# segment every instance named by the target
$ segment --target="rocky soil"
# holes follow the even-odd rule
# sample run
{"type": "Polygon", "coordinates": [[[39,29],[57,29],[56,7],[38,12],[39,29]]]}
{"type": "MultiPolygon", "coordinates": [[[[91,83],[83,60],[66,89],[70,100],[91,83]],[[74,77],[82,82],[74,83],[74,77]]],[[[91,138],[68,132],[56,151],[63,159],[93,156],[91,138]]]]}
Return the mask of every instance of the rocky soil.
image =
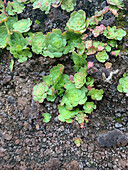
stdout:
{"type": "MultiPolygon", "coordinates": [[[[14,71],[10,72],[9,65],[12,56],[9,51],[3,50],[0,59],[0,169],[9,169],[20,170],[27,169],[34,170],[32,169],[57,170],[77,170],[81,169],[87,170],[91,169],[96,170],[108,169],[120,170],[124,170],[128,169],[128,98],[125,94],[117,92],[117,87],[119,79],[126,70],[128,73],[128,52],[122,51],[117,58],[110,56],[109,62],[111,62],[112,66],[110,70],[105,69],[104,64],[97,62],[94,56],[91,56],[86,60],[94,62],[94,68],[87,71],[95,78],[95,86],[104,89],[104,96],[102,101],[97,102],[97,108],[93,113],[89,115],[89,122],[83,130],[75,120],[72,124],[63,123],[58,120],[58,112],[57,105],[61,99],[58,97],[54,103],[46,101],[42,104],[39,104],[32,99],[32,90],[34,85],[42,81],[42,75],[48,75],[51,68],[59,63],[63,64],[65,67],[65,73],[69,74],[73,74],[73,64],[70,58],[70,54],[59,59],[44,58],[43,56],[33,54],[33,57],[26,62],[22,63],[18,63],[15,59],[14,71]],[[51,121],[47,124],[43,123],[42,119],[43,119],[42,113],[46,112],[49,112],[52,116],[51,121]],[[78,137],[82,139],[83,143],[79,148],[73,142],[73,137],[78,137]],[[103,72],[108,77],[113,71],[118,71],[112,77],[109,82],[105,82],[103,78],[103,72]]],[[[58,8],[59,9],[52,8],[50,12],[47,16],[42,12],[38,10],[32,10],[32,6],[28,3],[26,10],[18,18],[25,18],[30,17],[33,22],[32,29],[34,31],[39,31],[42,29],[45,34],[53,28],[58,28],[63,31],[70,14],[58,8]],[[35,20],[40,20],[42,23],[41,27],[34,23],[35,20]]],[[[85,0],[78,1],[75,10],[82,9],[86,11],[88,16],[92,16],[96,10],[102,10],[107,4],[105,0],[99,1],[94,0],[91,2],[85,0]]],[[[109,11],[104,17],[103,23],[107,26],[108,23],[111,26],[115,24],[115,18],[109,11]]],[[[124,48],[126,48],[127,40],[125,37],[119,44],[124,48]]],[[[128,17],[126,14],[125,21],[128,24],[128,17]]]]}

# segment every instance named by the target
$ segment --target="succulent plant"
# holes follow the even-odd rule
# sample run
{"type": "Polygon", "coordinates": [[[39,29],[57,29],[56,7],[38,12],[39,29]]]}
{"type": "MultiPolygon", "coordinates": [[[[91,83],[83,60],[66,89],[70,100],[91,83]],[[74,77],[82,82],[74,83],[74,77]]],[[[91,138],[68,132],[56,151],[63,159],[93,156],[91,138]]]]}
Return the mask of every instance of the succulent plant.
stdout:
{"type": "Polygon", "coordinates": [[[27,61],[27,59],[32,57],[32,54],[29,50],[29,48],[27,48],[23,50],[18,52],[14,52],[13,54],[14,58],[18,58],[18,62],[22,63],[26,61],[27,61]]]}
{"type": "Polygon", "coordinates": [[[105,47],[107,44],[102,42],[96,41],[88,40],[86,41],[85,42],[85,46],[87,49],[87,55],[91,55],[96,53],[98,51],[102,51],[105,47]]]}
{"type": "Polygon", "coordinates": [[[99,26],[95,26],[97,27],[93,30],[92,31],[92,32],[94,36],[95,37],[96,37],[103,33],[103,32],[105,28],[105,26],[103,24],[99,26]]]}
{"type": "Polygon", "coordinates": [[[44,43],[45,37],[42,32],[38,32],[34,34],[31,33],[31,36],[29,33],[30,37],[28,39],[29,44],[32,46],[32,51],[36,53],[37,54],[42,54],[42,50],[44,49],[45,41],[44,43]]]}
{"type": "Polygon", "coordinates": [[[50,121],[51,117],[50,113],[43,113],[42,116],[44,117],[43,122],[48,123],[50,121]]]}
{"type": "Polygon", "coordinates": [[[18,18],[13,16],[14,17],[11,17],[9,16],[6,22],[6,26],[8,30],[10,33],[11,35],[13,32],[13,24],[17,22],[18,20],[18,18]]]}
{"type": "Polygon", "coordinates": [[[82,33],[85,32],[85,31],[89,24],[89,20],[87,19],[85,22],[86,17],[86,13],[82,10],[78,10],[80,11],[75,11],[71,13],[70,18],[67,23],[67,25],[66,29],[70,29],[76,31],[78,31],[82,33]]]}
{"type": "Polygon", "coordinates": [[[40,8],[41,11],[45,11],[45,14],[48,14],[50,9],[51,4],[51,0],[36,0],[33,4],[33,8],[35,9],[40,8]]]}
{"type": "Polygon", "coordinates": [[[73,140],[77,147],[79,147],[83,142],[81,138],[79,138],[75,137],[73,140]]]}
{"type": "Polygon", "coordinates": [[[107,45],[105,48],[106,51],[109,52],[111,51],[111,46],[107,45]]]}
{"type": "Polygon", "coordinates": [[[62,0],[51,0],[52,4],[52,6],[56,8],[60,6],[62,2],[62,0]]]}
{"type": "Polygon", "coordinates": [[[97,52],[97,48],[96,48],[93,46],[89,48],[88,49],[86,54],[89,55],[95,54],[97,52]]]}
{"type": "Polygon", "coordinates": [[[80,72],[79,72],[75,74],[73,80],[75,84],[76,89],[77,88],[80,88],[84,85],[86,81],[86,77],[80,72]]]}
{"type": "Polygon", "coordinates": [[[34,100],[40,102],[38,103],[43,103],[44,99],[47,97],[47,93],[49,89],[48,85],[44,82],[43,83],[39,83],[39,84],[34,86],[33,91],[33,98],[34,100]]]}
{"type": "Polygon", "coordinates": [[[95,15],[90,18],[89,19],[89,24],[90,26],[97,25],[98,25],[99,21],[101,21],[103,19],[103,15],[109,11],[110,7],[108,6],[107,6],[102,10],[97,12],[96,10],[95,15]]]}
{"type": "Polygon", "coordinates": [[[62,0],[61,8],[64,10],[67,10],[65,11],[70,12],[74,10],[74,6],[76,6],[76,0],[62,0]]]}
{"type": "Polygon", "coordinates": [[[27,2],[27,0],[15,0],[18,2],[23,3],[27,2]]]}
{"type": "Polygon", "coordinates": [[[92,109],[96,109],[96,104],[95,106],[94,102],[86,102],[83,106],[83,108],[86,114],[87,113],[90,113],[94,110],[92,109]]]}
{"type": "Polygon", "coordinates": [[[29,17],[28,19],[24,19],[20,20],[17,22],[13,24],[14,31],[17,31],[21,33],[29,31],[30,27],[32,23],[32,22],[29,17]]]}
{"type": "Polygon", "coordinates": [[[112,67],[112,63],[108,62],[106,62],[105,65],[106,69],[110,69],[112,67]]]}
{"type": "Polygon", "coordinates": [[[111,51],[111,54],[117,57],[120,52],[120,50],[114,50],[116,51],[111,51]]]}
{"type": "Polygon", "coordinates": [[[10,47],[10,51],[13,55],[15,52],[21,52],[22,50],[27,48],[28,43],[26,39],[24,39],[24,38],[20,32],[14,32],[10,35],[10,39],[8,43],[9,43],[10,47]]]}
{"type": "Polygon", "coordinates": [[[6,12],[10,15],[15,15],[17,13],[18,14],[22,13],[24,8],[25,8],[24,4],[17,1],[18,0],[13,0],[13,2],[8,1],[6,9],[6,12]]]}
{"type": "Polygon", "coordinates": [[[66,82],[68,81],[68,77],[70,77],[64,74],[63,76],[63,74],[64,66],[61,64],[56,65],[58,66],[53,67],[50,71],[50,75],[47,76],[43,76],[43,82],[44,82],[48,85],[49,89],[47,93],[47,100],[50,101],[54,101],[58,94],[59,95],[61,96],[61,95],[64,91],[63,87],[66,82]]]}
{"type": "Polygon", "coordinates": [[[127,32],[120,28],[118,29],[117,30],[116,26],[110,27],[109,25],[108,28],[107,26],[103,32],[103,35],[107,37],[109,39],[121,40],[126,34],[126,33],[127,32]]]}
{"type": "Polygon", "coordinates": [[[105,49],[103,48],[105,48],[107,44],[102,42],[97,41],[93,41],[93,46],[98,50],[96,51],[101,51],[105,49]]]}
{"type": "Polygon", "coordinates": [[[85,51],[85,46],[83,41],[81,44],[80,42],[77,46],[77,53],[82,55],[85,51]]]}
{"type": "Polygon", "coordinates": [[[86,85],[90,87],[92,87],[94,83],[94,79],[91,77],[87,77],[86,80],[86,85]]]}
{"type": "Polygon", "coordinates": [[[0,25],[0,48],[5,48],[7,45],[9,38],[8,32],[7,31],[6,26],[2,25],[1,27],[0,25]]]}
{"type": "Polygon", "coordinates": [[[115,6],[110,5],[110,8],[109,9],[113,14],[114,15],[117,17],[118,17],[118,12],[119,8],[115,6]]]}
{"type": "Polygon", "coordinates": [[[124,7],[123,0],[107,0],[107,3],[111,5],[114,5],[121,9],[124,7]]]}
{"type": "Polygon", "coordinates": [[[97,25],[98,25],[99,21],[101,21],[103,19],[103,15],[99,15],[101,16],[93,16],[90,18],[89,19],[89,24],[90,26],[97,25]]]}
{"type": "Polygon", "coordinates": [[[66,89],[65,95],[63,97],[61,103],[62,107],[65,103],[66,106],[65,106],[67,110],[71,110],[79,104],[81,105],[85,103],[87,99],[86,92],[87,94],[87,90],[84,86],[80,89],[77,89],[73,83],[71,82],[68,83],[64,86],[66,89]]]}
{"type": "Polygon", "coordinates": [[[88,119],[87,118],[88,116],[84,113],[81,111],[82,112],[76,115],[76,119],[83,129],[84,125],[84,122],[88,123],[88,119]]]}
{"type": "Polygon", "coordinates": [[[72,52],[71,58],[73,61],[75,65],[74,66],[74,70],[77,71],[82,67],[83,67],[87,65],[87,60],[86,62],[87,55],[85,54],[81,54],[83,55],[79,54],[75,53],[77,52],[72,52]]]}
{"type": "Polygon", "coordinates": [[[64,70],[64,66],[61,64],[56,65],[58,66],[53,67],[50,71],[50,76],[52,79],[54,83],[55,86],[61,78],[62,75],[64,70]]]}
{"type": "Polygon", "coordinates": [[[55,89],[57,90],[57,94],[60,96],[63,95],[64,91],[65,92],[64,88],[63,88],[65,84],[69,81],[69,76],[67,74],[63,74],[60,79],[58,83],[56,85],[55,89]]]}
{"type": "Polygon", "coordinates": [[[87,66],[88,69],[94,66],[94,63],[93,62],[89,62],[88,61],[87,66]]]}
{"type": "Polygon", "coordinates": [[[107,44],[112,47],[116,47],[117,49],[117,41],[115,40],[107,40],[107,44]]]}
{"type": "Polygon", "coordinates": [[[58,119],[63,122],[67,121],[65,122],[70,123],[74,122],[73,121],[74,116],[75,116],[79,113],[79,109],[77,108],[76,108],[72,110],[67,110],[65,106],[58,105],[60,106],[58,106],[59,112],[59,114],[58,119]]]}
{"type": "Polygon", "coordinates": [[[92,41],[93,40],[89,40],[85,41],[85,48],[88,49],[92,47],[93,46],[92,41]]]}
{"type": "Polygon", "coordinates": [[[51,58],[57,57],[58,58],[62,56],[63,54],[67,54],[69,52],[70,48],[70,47],[65,45],[67,45],[67,42],[64,35],[62,34],[61,30],[57,29],[53,29],[51,33],[50,32],[46,34],[48,35],[45,36],[45,46],[43,55],[45,56],[49,56],[51,58]]]}
{"type": "Polygon", "coordinates": [[[98,90],[99,89],[92,88],[88,93],[87,95],[92,96],[90,97],[94,100],[98,100],[98,101],[102,99],[103,95],[103,90],[102,89],[98,90]]]}
{"type": "Polygon", "coordinates": [[[83,54],[85,50],[85,46],[83,41],[82,40],[82,33],[78,32],[79,31],[75,32],[74,30],[67,30],[69,31],[65,31],[63,34],[65,37],[68,43],[68,45],[70,48],[69,52],[71,52],[75,51],[75,47],[77,49],[77,53],[79,54],[83,54]]]}
{"type": "Polygon", "coordinates": [[[0,23],[5,22],[3,21],[7,21],[8,17],[9,16],[5,13],[3,11],[0,15],[0,23]]]}
{"type": "Polygon", "coordinates": [[[126,93],[127,97],[128,95],[128,73],[124,73],[122,78],[119,79],[119,86],[118,84],[117,89],[119,92],[123,92],[126,93]]]}
{"type": "Polygon", "coordinates": [[[105,50],[102,51],[97,53],[96,58],[98,61],[104,63],[109,57],[105,50]]]}
{"type": "Polygon", "coordinates": [[[70,46],[70,52],[75,51],[75,47],[76,49],[79,43],[80,45],[82,42],[82,34],[80,32],[76,32],[72,30],[67,30],[69,31],[65,31],[63,34],[65,37],[67,41],[69,46],[70,46]]]}

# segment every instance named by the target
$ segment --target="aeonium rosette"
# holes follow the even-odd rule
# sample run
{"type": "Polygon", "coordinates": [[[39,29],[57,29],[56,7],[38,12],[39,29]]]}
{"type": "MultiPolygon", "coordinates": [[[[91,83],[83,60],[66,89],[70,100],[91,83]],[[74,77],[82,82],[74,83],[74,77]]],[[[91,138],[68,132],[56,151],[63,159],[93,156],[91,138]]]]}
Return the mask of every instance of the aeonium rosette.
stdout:
{"type": "Polygon", "coordinates": [[[49,56],[51,58],[57,57],[58,58],[62,56],[63,54],[67,54],[69,52],[70,48],[67,44],[66,38],[65,37],[62,33],[60,29],[53,29],[52,32],[50,32],[46,35],[45,40],[45,46],[43,55],[45,56],[49,56]]]}
{"type": "Polygon", "coordinates": [[[80,11],[75,11],[71,13],[70,19],[68,20],[66,29],[77,31],[81,32],[81,33],[85,32],[85,31],[89,24],[89,20],[87,19],[86,21],[86,13],[82,10],[78,10],[80,11]]]}

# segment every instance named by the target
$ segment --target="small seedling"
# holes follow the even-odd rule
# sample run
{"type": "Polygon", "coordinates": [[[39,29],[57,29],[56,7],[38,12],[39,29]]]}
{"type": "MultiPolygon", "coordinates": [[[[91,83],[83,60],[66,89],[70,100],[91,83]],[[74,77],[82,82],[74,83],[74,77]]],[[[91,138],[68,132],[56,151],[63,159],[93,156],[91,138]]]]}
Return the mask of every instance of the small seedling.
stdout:
{"type": "Polygon", "coordinates": [[[83,142],[81,138],[79,138],[75,137],[73,140],[77,147],[79,147],[83,142]]]}
{"type": "Polygon", "coordinates": [[[48,123],[50,121],[51,117],[50,113],[43,113],[42,116],[44,117],[43,122],[48,123]]]}
{"type": "Polygon", "coordinates": [[[97,27],[93,30],[92,31],[92,32],[94,36],[95,37],[96,37],[103,33],[103,32],[105,28],[105,26],[103,25],[99,25],[101,26],[95,26],[97,27]]]}

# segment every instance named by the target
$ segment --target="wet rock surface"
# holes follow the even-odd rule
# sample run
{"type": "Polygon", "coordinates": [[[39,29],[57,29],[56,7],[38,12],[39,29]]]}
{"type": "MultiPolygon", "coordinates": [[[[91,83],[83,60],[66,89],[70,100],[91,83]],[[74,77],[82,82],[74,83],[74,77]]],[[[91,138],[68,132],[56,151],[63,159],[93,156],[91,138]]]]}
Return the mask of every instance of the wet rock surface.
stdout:
{"type": "MultiPolygon", "coordinates": [[[[106,70],[103,64],[97,62],[94,56],[91,56],[89,60],[94,62],[94,69],[88,70],[90,75],[92,75],[95,79],[95,87],[104,89],[104,96],[102,101],[96,103],[98,108],[89,116],[89,122],[83,130],[75,120],[72,124],[68,124],[58,121],[58,111],[57,106],[61,98],[57,98],[54,104],[45,100],[43,104],[39,104],[33,101],[32,96],[32,90],[34,85],[42,81],[42,75],[48,75],[51,68],[59,63],[63,64],[65,67],[65,73],[69,74],[73,74],[74,72],[72,67],[73,63],[70,58],[70,54],[58,59],[52,59],[33,54],[33,57],[26,62],[22,63],[19,63],[15,60],[14,70],[10,73],[9,64],[12,57],[7,50],[3,50],[0,60],[0,139],[0,169],[68,169],[66,170],[75,169],[84,169],[86,170],[91,169],[95,170],[110,169],[128,169],[128,156],[127,152],[128,148],[127,142],[128,124],[128,99],[125,94],[117,92],[117,87],[119,79],[126,70],[128,73],[128,53],[122,52],[117,58],[110,56],[109,60],[112,64],[111,70],[106,70]],[[109,82],[104,82],[102,75],[103,71],[107,77],[109,76],[111,71],[115,71],[119,68],[119,72],[112,77],[109,82]],[[42,119],[43,119],[42,113],[46,112],[49,112],[52,116],[51,121],[47,124],[43,123],[42,119]],[[75,137],[81,138],[83,142],[80,147],[76,147],[73,141],[74,136],[75,137]],[[103,134],[99,140],[101,145],[99,146],[97,139],[101,133],[103,134]],[[111,133],[105,134],[110,131],[113,131],[111,133]],[[104,138],[107,139],[107,144],[104,138]]],[[[59,9],[52,9],[50,13],[46,16],[43,12],[36,10],[32,12],[32,6],[28,4],[27,9],[19,18],[26,18],[30,17],[33,22],[32,29],[34,31],[40,31],[43,27],[43,33],[46,33],[54,28],[60,28],[62,32],[70,15],[68,12],[63,12],[59,9]],[[39,27],[33,24],[36,19],[40,20],[43,24],[39,27]]],[[[95,0],[90,1],[82,0],[77,2],[77,6],[74,10],[82,9],[86,11],[88,16],[93,15],[95,11],[102,9],[108,4],[103,0],[99,2],[95,0]]],[[[108,24],[108,19],[111,19],[109,25],[114,24],[114,19],[110,12],[109,14],[105,16],[103,21],[108,24]]]]}

